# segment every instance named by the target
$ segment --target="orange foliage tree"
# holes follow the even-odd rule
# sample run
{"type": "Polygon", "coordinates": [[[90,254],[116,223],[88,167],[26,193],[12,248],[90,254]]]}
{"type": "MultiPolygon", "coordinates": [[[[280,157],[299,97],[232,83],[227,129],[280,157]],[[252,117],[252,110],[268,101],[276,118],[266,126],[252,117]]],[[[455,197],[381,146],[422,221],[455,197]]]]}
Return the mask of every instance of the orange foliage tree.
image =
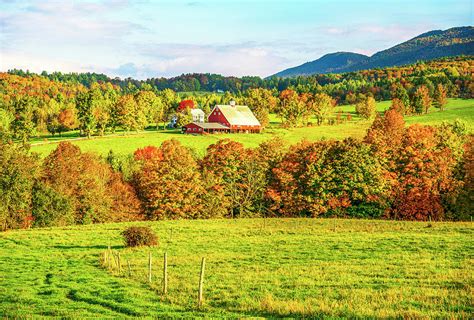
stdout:
{"type": "Polygon", "coordinates": [[[140,219],[139,202],[132,188],[113,172],[109,165],[105,164],[95,155],[88,153],[82,153],[78,147],[68,142],[61,142],[58,146],[44,161],[42,181],[57,192],[67,197],[71,203],[74,211],[76,223],[92,223],[140,219]]]}
{"type": "Polygon", "coordinates": [[[203,210],[202,196],[204,192],[200,174],[197,163],[188,149],[184,147],[176,140],[169,140],[162,143],[157,152],[151,152],[152,157],[145,158],[141,169],[135,175],[134,179],[136,188],[141,199],[146,213],[149,219],[162,219],[167,218],[171,219],[200,217],[203,210]]]}
{"type": "Polygon", "coordinates": [[[397,183],[393,188],[393,196],[392,217],[397,219],[418,220],[426,220],[430,217],[434,219],[439,219],[443,218],[444,212],[444,208],[442,204],[442,195],[456,187],[457,183],[452,174],[456,161],[455,157],[451,149],[440,145],[436,135],[436,128],[427,126],[413,125],[407,129],[403,137],[396,159],[396,168],[395,168],[397,183]]]}

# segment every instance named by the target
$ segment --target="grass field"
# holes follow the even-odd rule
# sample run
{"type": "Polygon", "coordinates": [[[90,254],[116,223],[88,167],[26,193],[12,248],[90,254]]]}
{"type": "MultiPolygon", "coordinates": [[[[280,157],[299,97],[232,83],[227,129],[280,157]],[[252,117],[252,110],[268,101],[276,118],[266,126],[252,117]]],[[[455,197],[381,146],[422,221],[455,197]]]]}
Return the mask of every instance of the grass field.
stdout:
{"type": "MultiPolygon", "coordinates": [[[[339,125],[332,125],[314,126],[287,130],[279,127],[280,122],[276,115],[271,115],[271,125],[261,134],[218,134],[203,136],[184,135],[179,130],[149,131],[125,135],[123,133],[90,139],[72,140],[78,138],[77,132],[69,133],[62,137],[43,137],[33,140],[32,150],[44,156],[56,148],[57,141],[64,140],[71,140],[85,151],[93,151],[105,155],[111,150],[118,154],[129,154],[139,148],[149,145],[160,145],[163,141],[173,138],[179,140],[183,145],[193,148],[199,155],[203,155],[208,145],[216,142],[220,139],[228,137],[243,144],[248,147],[254,147],[273,136],[279,136],[292,145],[304,139],[312,141],[323,139],[342,139],[348,137],[362,138],[372,122],[359,119],[355,113],[353,106],[336,107],[336,111],[343,110],[344,114],[351,113],[353,120],[339,125]]],[[[455,99],[450,99],[445,111],[441,112],[434,108],[431,113],[426,115],[406,117],[406,122],[410,124],[417,123],[434,125],[446,120],[450,122],[460,118],[466,123],[470,131],[474,131],[474,99],[465,100],[455,99]]],[[[384,101],[377,104],[378,111],[383,111],[390,107],[390,101],[384,101]]]]}
{"type": "Polygon", "coordinates": [[[411,222],[323,219],[243,219],[239,220],[211,220],[144,222],[135,224],[150,225],[160,237],[159,247],[132,249],[124,248],[120,233],[128,224],[112,224],[12,231],[0,234],[0,316],[9,318],[47,316],[76,318],[93,317],[109,317],[120,318],[130,316],[155,317],[177,316],[278,317],[282,316],[341,317],[470,318],[474,313],[472,295],[474,287],[474,226],[472,222],[454,223],[433,222],[431,227],[425,222],[411,222]],[[121,254],[122,274],[100,267],[99,258],[109,245],[121,254]],[[197,289],[201,256],[207,258],[204,288],[204,307],[197,310],[197,289]],[[168,254],[169,291],[167,297],[161,294],[162,256],[165,250],[168,254]],[[150,251],[154,256],[152,285],[146,281],[147,256],[150,251]],[[132,276],[128,276],[126,262],[131,262],[132,276]]]}

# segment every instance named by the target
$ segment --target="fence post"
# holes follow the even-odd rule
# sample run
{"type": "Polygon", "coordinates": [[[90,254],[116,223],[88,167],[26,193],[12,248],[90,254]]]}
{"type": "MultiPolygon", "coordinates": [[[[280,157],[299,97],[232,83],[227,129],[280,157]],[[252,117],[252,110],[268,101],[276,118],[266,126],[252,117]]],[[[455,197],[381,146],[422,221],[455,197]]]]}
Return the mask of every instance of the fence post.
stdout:
{"type": "Polygon", "coordinates": [[[112,265],[111,260],[113,257],[112,258],[112,253],[110,243],[108,247],[108,252],[107,267],[110,269],[112,265]]]}
{"type": "Polygon", "coordinates": [[[203,256],[201,264],[200,280],[199,281],[198,300],[198,307],[201,307],[203,303],[203,285],[204,279],[205,263],[205,259],[203,256]]]}
{"type": "Polygon", "coordinates": [[[104,267],[106,263],[106,252],[104,252],[106,251],[102,252],[101,256],[101,260],[100,262],[102,267],[104,267]]]}
{"type": "Polygon", "coordinates": [[[167,252],[164,253],[163,270],[163,294],[166,295],[167,293],[168,284],[167,269],[167,252]]]}
{"type": "Polygon", "coordinates": [[[151,252],[149,252],[149,256],[148,271],[148,280],[151,284],[152,280],[152,256],[151,252]]]}
{"type": "Polygon", "coordinates": [[[131,273],[132,275],[131,270],[130,261],[128,260],[127,259],[128,273],[129,277],[131,277],[131,273]]]}
{"type": "Polygon", "coordinates": [[[121,270],[121,264],[120,255],[120,251],[119,253],[118,251],[117,256],[118,272],[120,276],[121,270]]]}

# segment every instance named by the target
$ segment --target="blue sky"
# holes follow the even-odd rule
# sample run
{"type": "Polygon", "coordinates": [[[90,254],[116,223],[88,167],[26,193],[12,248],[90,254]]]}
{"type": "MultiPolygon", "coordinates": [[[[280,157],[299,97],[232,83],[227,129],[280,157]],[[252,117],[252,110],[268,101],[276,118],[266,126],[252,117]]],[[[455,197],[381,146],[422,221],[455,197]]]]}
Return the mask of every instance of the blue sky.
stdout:
{"type": "Polygon", "coordinates": [[[77,72],[90,71],[101,72],[111,76],[143,78],[164,76],[168,77],[190,72],[207,72],[238,76],[249,75],[267,76],[283,69],[316,59],[327,53],[339,51],[350,51],[369,55],[409,39],[426,31],[473,24],[473,0],[352,1],[254,0],[226,1],[204,0],[173,1],[121,0],[71,1],[65,0],[0,0],[0,70],[5,71],[12,68],[28,69],[35,72],[48,71],[77,72]]]}

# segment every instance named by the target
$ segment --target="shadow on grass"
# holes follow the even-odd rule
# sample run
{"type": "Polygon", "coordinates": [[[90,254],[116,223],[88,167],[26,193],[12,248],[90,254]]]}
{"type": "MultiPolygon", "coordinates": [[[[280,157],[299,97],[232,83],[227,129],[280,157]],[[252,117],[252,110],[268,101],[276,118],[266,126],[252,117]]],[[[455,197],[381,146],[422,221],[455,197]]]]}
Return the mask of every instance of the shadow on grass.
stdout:
{"type": "MultiPolygon", "coordinates": [[[[107,245],[93,245],[89,246],[71,245],[54,245],[56,246],[52,246],[52,248],[59,249],[108,249],[109,246],[107,245]]],[[[114,246],[110,246],[111,249],[123,249],[126,247],[122,245],[116,245],[114,246]]]]}

